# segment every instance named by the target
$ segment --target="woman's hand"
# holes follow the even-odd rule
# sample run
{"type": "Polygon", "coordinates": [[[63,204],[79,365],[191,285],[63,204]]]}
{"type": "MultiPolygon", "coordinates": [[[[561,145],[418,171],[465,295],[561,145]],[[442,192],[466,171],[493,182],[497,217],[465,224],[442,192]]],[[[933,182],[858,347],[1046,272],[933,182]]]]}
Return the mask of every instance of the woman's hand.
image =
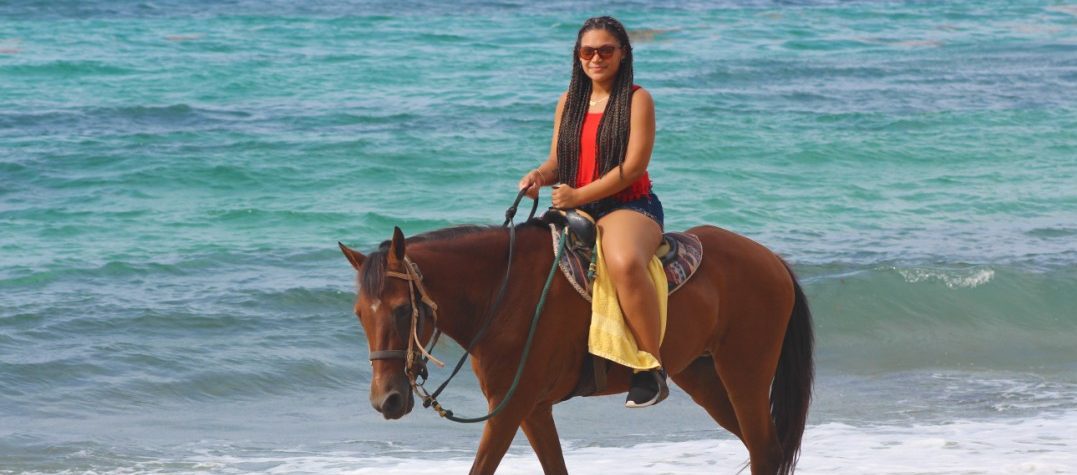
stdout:
{"type": "Polygon", "coordinates": [[[566,210],[576,208],[583,204],[580,199],[580,191],[567,185],[554,186],[552,194],[552,203],[555,208],[566,210]]]}
{"type": "Polygon", "coordinates": [[[535,169],[528,172],[520,181],[518,185],[518,190],[527,190],[526,195],[527,196],[533,199],[537,199],[539,190],[544,183],[544,177],[538,169],[535,169]]]}

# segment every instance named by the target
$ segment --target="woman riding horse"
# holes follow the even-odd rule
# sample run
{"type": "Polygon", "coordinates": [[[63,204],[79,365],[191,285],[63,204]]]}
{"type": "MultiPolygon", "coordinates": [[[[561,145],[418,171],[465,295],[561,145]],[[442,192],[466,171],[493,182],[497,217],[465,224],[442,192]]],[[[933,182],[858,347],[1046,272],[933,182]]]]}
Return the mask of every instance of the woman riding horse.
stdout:
{"type": "Polygon", "coordinates": [[[553,137],[548,159],[521,179],[518,186],[534,198],[540,187],[557,183],[552,194],[553,207],[564,209],[580,208],[592,215],[601,233],[604,258],[629,328],[640,348],[654,357],[657,367],[634,374],[625,405],[630,408],[647,407],[662,401],[668,394],[666,374],[662,369],[659,350],[661,333],[659,303],[655,286],[647,271],[647,266],[659,245],[663,228],[663,207],[653,192],[647,170],[655,138],[654,102],[648,91],[633,83],[632,48],[624,26],[614,18],[605,16],[588,19],[577,34],[570,86],[560,97],[555,113],[553,137]]]}

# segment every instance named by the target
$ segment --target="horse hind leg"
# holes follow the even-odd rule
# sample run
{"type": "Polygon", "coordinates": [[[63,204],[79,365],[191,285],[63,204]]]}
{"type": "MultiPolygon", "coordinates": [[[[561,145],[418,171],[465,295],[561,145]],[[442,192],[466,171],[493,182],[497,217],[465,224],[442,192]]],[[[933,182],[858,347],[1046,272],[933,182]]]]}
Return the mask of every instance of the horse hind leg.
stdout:
{"type": "Polygon", "coordinates": [[[751,473],[755,475],[777,474],[783,458],[783,454],[770,408],[770,385],[777,361],[776,351],[773,360],[766,358],[744,358],[744,355],[758,354],[752,348],[744,347],[751,343],[736,341],[719,348],[719,353],[715,359],[718,375],[725,384],[741,432],[740,437],[749,452],[751,473]]]}
{"type": "Polygon", "coordinates": [[[682,389],[699,405],[722,427],[739,438],[742,436],[733,406],[716,370],[712,357],[705,356],[696,359],[686,369],[679,373],[671,376],[674,382],[682,389]]]}
{"type": "Polygon", "coordinates": [[[542,466],[544,474],[568,474],[552,413],[552,405],[538,405],[524,420],[521,426],[542,466]]]}

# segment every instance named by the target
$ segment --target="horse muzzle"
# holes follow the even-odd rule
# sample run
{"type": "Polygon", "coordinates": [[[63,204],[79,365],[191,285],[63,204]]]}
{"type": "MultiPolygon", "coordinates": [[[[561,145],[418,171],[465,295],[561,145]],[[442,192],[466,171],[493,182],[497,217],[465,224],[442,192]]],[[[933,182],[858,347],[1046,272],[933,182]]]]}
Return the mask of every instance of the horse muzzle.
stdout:
{"type": "Polygon", "coordinates": [[[376,377],[371,387],[370,400],[373,408],[382,414],[385,419],[390,420],[398,419],[411,412],[414,406],[414,396],[410,390],[410,386],[406,378],[401,374],[389,378],[386,384],[378,384],[380,380],[376,377]]]}

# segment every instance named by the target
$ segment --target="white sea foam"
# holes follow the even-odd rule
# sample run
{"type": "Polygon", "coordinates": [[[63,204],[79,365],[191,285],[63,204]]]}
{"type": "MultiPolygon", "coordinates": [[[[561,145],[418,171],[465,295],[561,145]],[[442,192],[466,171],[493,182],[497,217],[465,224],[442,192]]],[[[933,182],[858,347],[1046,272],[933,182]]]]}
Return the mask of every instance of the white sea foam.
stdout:
{"type": "Polygon", "coordinates": [[[931,282],[941,282],[950,288],[973,288],[991,281],[995,274],[994,269],[979,267],[967,269],[948,269],[914,268],[905,269],[901,268],[894,268],[908,283],[931,282]]]}
{"type": "MultiPolygon", "coordinates": [[[[1064,414],[1044,415],[1035,418],[991,421],[959,421],[937,425],[891,426],[857,426],[835,423],[808,426],[797,474],[845,473],[852,474],[942,474],[1077,473],[1077,442],[1072,434],[1077,422],[1077,411],[1064,414]]],[[[570,473],[665,474],[693,474],[736,473],[747,459],[747,452],[738,440],[723,439],[645,444],[627,447],[566,447],[565,457],[570,473]]],[[[185,461],[196,463],[199,470],[217,473],[248,473],[251,466],[264,473],[409,474],[467,473],[471,463],[470,458],[431,459],[429,453],[422,459],[335,453],[318,455],[291,452],[279,456],[215,456],[185,461]]],[[[503,461],[497,473],[505,475],[542,474],[540,465],[529,449],[515,447],[503,461]]]]}

